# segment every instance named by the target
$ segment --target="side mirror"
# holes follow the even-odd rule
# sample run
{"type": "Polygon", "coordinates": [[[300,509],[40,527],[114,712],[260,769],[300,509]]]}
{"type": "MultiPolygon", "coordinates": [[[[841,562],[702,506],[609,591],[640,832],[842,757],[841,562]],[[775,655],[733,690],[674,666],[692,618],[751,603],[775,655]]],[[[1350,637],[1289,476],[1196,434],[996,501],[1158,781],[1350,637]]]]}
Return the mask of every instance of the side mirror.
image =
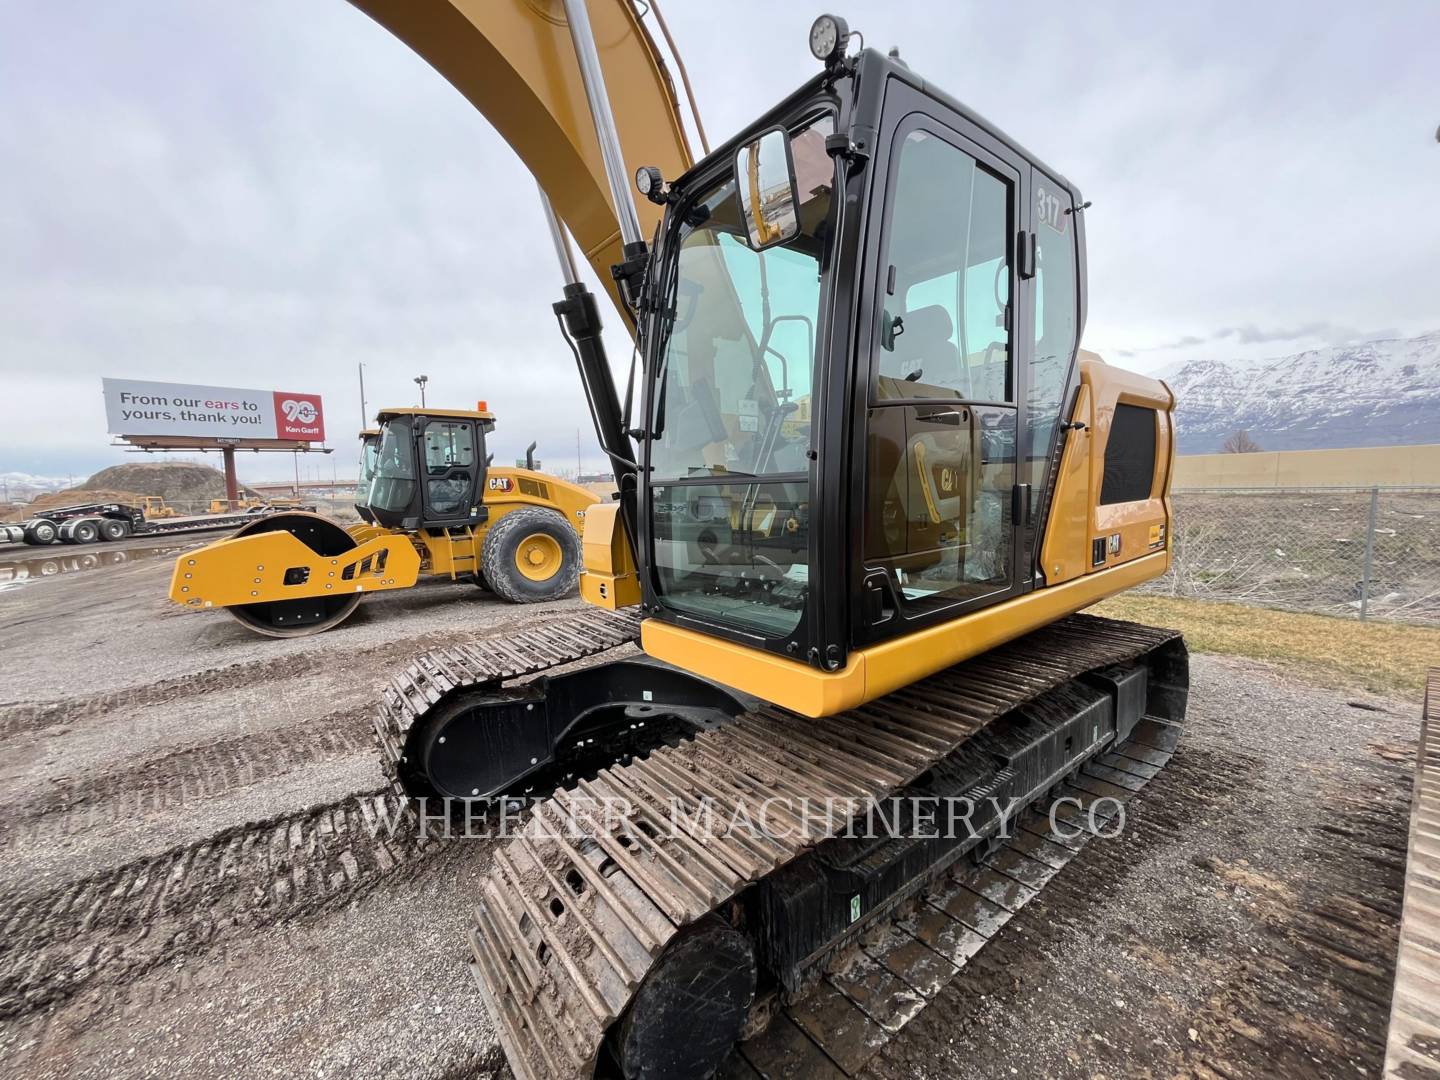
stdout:
{"type": "Polygon", "coordinates": [[[757,251],[787,241],[798,232],[798,195],[789,136],[785,130],[776,127],[737,149],[735,162],[736,182],[740,205],[749,235],[750,246],[757,251]]]}

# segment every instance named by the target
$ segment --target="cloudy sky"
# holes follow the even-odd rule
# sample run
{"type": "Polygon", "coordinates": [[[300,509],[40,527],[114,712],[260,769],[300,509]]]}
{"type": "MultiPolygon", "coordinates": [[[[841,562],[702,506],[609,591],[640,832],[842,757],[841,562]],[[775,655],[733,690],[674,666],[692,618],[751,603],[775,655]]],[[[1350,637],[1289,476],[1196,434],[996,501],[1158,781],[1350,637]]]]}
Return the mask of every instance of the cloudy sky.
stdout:
{"type": "MultiPolygon", "coordinates": [[[[324,395],[339,475],[353,474],[351,431],[361,419],[355,366],[365,363],[369,405],[413,403],[415,374],[430,375],[429,400],[459,405],[486,397],[501,416],[493,447],[503,461],[535,438],[550,465],[574,465],[578,428],[588,468],[599,460],[571,361],[548,310],[560,282],[528,173],[483,119],[430,68],[344,0],[84,0],[0,0],[0,470],[77,476],[126,458],[107,447],[100,376],[311,390],[324,395]]],[[[1283,355],[1309,346],[1440,329],[1440,78],[1437,74],[1440,5],[1433,2],[1157,4],[850,3],[839,9],[874,47],[898,46],[909,63],[1071,176],[1094,203],[1088,213],[1091,302],[1085,345],[1143,371],[1191,358],[1283,355]]],[[[689,67],[711,138],[727,136],[813,72],[804,34],[817,9],[773,0],[666,0],[665,12],[689,67]]],[[[246,462],[242,479],[290,475],[289,457],[246,462]]]]}

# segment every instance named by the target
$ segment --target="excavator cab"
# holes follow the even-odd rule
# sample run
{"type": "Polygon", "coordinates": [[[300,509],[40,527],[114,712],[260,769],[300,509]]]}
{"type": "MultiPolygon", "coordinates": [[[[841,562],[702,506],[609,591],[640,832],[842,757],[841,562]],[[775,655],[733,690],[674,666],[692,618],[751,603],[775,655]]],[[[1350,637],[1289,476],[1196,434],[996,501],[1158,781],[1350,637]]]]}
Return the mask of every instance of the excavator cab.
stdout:
{"type": "Polygon", "coordinates": [[[1070,387],[1081,303],[1079,195],[1025,152],[889,57],[866,51],[850,65],[831,69],[669,187],[667,213],[641,308],[653,312],[643,330],[648,373],[639,523],[654,571],[643,584],[650,612],[659,622],[839,670],[853,649],[1016,596],[1035,585],[1023,554],[1034,549],[1038,499],[1059,408],[1070,387]]]}
{"type": "MultiPolygon", "coordinates": [[[[1139,422],[1115,432],[1104,466],[1136,472],[1123,504],[1104,512],[1109,534],[1083,566],[1042,565],[1039,556],[1058,475],[1062,407],[1076,402],[1083,379],[1076,351],[1085,311],[1083,199],[1070,181],[895,59],[868,50],[840,59],[745,131],[664,188],[665,214],[636,305],[644,360],[643,415],[635,496],[647,652],[736,686],[735,646],[787,658],[740,687],[805,711],[812,680],[794,660],[823,675],[846,671],[858,653],[1015,600],[1045,585],[1145,554],[1168,513],[1163,497],[1169,446],[1169,392],[1152,380],[1108,378],[1097,360],[1091,375],[1109,384],[1109,409],[1123,401],[1139,422]],[[1121,446],[1133,431],[1144,446],[1121,446]]],[[[1030,627],[996,616],[1001,638],[1030,627]]]]}
{"type": "Polygon", "coordinates": [[[382,410],[377,416],[378,434],[370,439],[362,435],[362,489],[357,493],[356,508],[365,521],[387,528],[439,530],[477,525],[487,517],[483,501],[486,468],[485,435],[494,429],[495,417],[488,411],[421,409],[382,410]]]}

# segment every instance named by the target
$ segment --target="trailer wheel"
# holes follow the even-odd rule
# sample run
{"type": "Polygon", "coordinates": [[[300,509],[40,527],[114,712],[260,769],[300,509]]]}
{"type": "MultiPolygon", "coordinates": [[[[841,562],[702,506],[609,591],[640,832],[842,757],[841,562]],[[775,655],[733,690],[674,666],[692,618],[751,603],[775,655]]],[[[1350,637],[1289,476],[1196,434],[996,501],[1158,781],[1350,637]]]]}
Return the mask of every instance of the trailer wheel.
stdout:
{"type": "Polygon", "coordinates": [[[482,572],[485,581],[496,594],[513,603],[531,603],[560,599],[576,587],[580,570],[581,554],[579,537],[562,515],[545,507],[527,506],[506,513],[486,534],[482,549],[482,572]]]}
{"type": "Polygon", "coordinates": [[[95,518],[79,518],[63,523],[60,534],[62,540],[75,544],[86,544],[98,542],[100,535],[99,526],[95,518]]]}
{"type": "Polygon", "coordinates": [[[24,535],[26,542],[35,545],[49,545],[55,543],[58,538],[58,526],[52,521],[43,518],[30,521],[24,527],[24,535]]]}
{"type": "Polygon", "coordinates": [[[110,542],[122,540],[130,534],[130,527],[128,522],[115,518],[102,518],[99,524],[100,535],[103,540],[110,542]]]}

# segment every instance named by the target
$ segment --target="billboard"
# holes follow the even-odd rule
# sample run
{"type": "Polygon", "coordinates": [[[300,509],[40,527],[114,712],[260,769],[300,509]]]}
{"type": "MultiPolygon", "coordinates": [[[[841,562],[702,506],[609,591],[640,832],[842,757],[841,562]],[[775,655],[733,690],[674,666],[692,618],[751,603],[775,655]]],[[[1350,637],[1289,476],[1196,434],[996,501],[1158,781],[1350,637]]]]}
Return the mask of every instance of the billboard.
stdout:
{"type": "Polygon", "coordinates": [[[322,442],[325,436],[322,404],[319,395],[279,391],[268,391],[104,378],[103,383],[109,433],[130,436],[279,440],[322,442]]]}

